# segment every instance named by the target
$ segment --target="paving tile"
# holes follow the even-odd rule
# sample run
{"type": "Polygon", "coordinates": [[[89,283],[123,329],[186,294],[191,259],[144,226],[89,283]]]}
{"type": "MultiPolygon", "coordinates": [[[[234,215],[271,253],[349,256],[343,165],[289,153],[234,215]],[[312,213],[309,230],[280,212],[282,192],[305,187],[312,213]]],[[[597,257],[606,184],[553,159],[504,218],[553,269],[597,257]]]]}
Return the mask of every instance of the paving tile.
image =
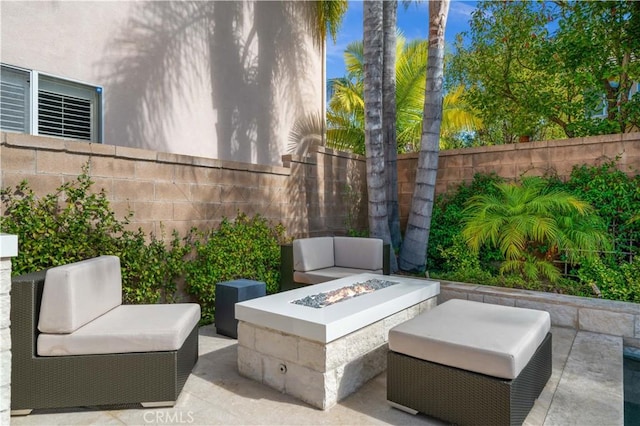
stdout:
{"type": "MultiPolygon", "coordinates": [[[[267,386],[239,375],[237,368],[237,341],[215,334],[215,327],[207,326],[200,329],[200,358],[174,407],[103,411],[87,409],[37,411],[28,416],[11,418],[11,425],[82,425],[89,424],[112,425],[182,425],[186,424],[203,425],[416,425],[440,426],[446,424],[422,414],[414,415],[392,408],[386,401],[386,373],[380,374],[365,384],[356,392],[327,411],[322,411],[267,386]]],[[[608,398],[607,393],[622,385],[622,378],[615,384],[615,374],[597,371],[586,375],[589,379],[582,377],[595,357],[603,363],[603,353],[622,354],[619,337],[605,336],[559,327],[552,327],[553,341],[553,371],[550,379],[525,422],[527,426],[539,426],[543,424],[592,424],[603,417],[596,417],[583,407],[590,407],[606,412],[593,402],[608,398]],[[569,419],[564,414],[572,411],[574,403],[585,415],[569,419]],[[610,383],[610,388],[595,387],[583,380],[589,380],[610,383]],[[602,379],[601,375],[614,379],[602,379]]]]}
{"type": "Polygon", "coordinates": [[[546,425],[572,424],[577,425],[622,425],[624,421],[623,414],[623,393],[622,338],[615,336],[606,335],[589,332],[578,332],[576,336],[544,423],[546,425]]]}

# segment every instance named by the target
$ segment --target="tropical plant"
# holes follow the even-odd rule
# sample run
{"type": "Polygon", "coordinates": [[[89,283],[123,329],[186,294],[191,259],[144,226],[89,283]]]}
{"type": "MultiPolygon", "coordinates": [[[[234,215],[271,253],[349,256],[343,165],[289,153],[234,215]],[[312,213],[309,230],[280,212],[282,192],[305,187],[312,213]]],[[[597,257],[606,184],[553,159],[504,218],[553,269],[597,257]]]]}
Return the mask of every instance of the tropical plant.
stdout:
{"type": "MultiPolygon", "coordinates": [[[[363,86],[365,117],[364,124],[365,136],[366,176],[368,200],[368,217],[370,236],[381,239],[386,243],[391,243],[387,209],[387,177],[385,167],[385,148],[383,136],[383,97],[382,84],[383,62],[383,2],[378,0],[364,0],[364,25],[363,56],[365,64],[363,86]]],[[[396,272],[397,268],[395,256],[391,256],[391,270],[396,272]]]]}
{"type": "Polygon", "coordinates": [[[425,88],[422,132],[414,190],[403,244],[400,252],[399,263],[400,269],[411,272],[424,272],[426,267],[426,256],[434,202],[439,152],[439,144],[442,116],[444,73],[445,29],[449,8],[449,0],[429,1],[429,37],[428,60],[429,66],[427,70],[425,88]]]}
{"type": "MultiPolygon", "coordinates": [[[[364,116],[363,83],[364,67],[362,42],[357,41],[348,45],[344,53],[347,76],[330,81],[331,96],[327,113],[327,145],[337,149],[347,150],[364,155],[364,116]]],[[[402,34],[398,34],[396,48],[396,125],[398,153],[419,151],[419,143],[421,136],[427,66],[428,40],[415,40],[408,42],[402,34]]],[[[472,131],[480,128],[483,124],[463,97],[464,87],[455,87],[446,93],[443,102],[442,135],[447,137],[463,131],[472,131]]]]}
{"type": "Polygon", "coordinates": [[[331,36],[333,41],[336,41],[338,29],[347,10],[348,4],[348,0],[317,0],[315,3],[315,22],[312,18],[309,23],[313,22],[315,24],[312,32],[316,40],[320,41],[321,43],[325,43],[327,33],[331,36]]]}
{"type": "MultiPolygon", "coordinates": [[[[452,260],[452,254],[457,253],[462,253],[462,250],[456,249],[452,252],[450,248],[456,245],[455,242],[462,231],[465,205],[472,196],[479,194],[492,194],[497,195],[496,183],[503,183],[504,179],[494,173],[488,174],[476,173],[470,183],[462,183],[456,188],[438,195],[432,213],[432,220],[430,232],[430,242],[427,252],[427,265],[430,272],[450,270],[452,265],[462,260],[452,260]],[[447,253],[448,258],[444,257],[443,253],[447,253]]],[[[495,250],[482,250],[478,255],[481,265],[486,268],[488,264],[502,258],[499,252],[495,250]]]]}
{"type": "Polygon", "coordinates": [[[402,240],[400,222],[400,211],[399,204],[397,158],[398,154],[396,119],[397,112],[396,103],[396,70],[397,32],[397,10],[398,4],[397,0],[383,1],[383,78],[382,82],[383,98],[383,138],[385,149],[385,164],[387,177],[386,182],[388,219],[391,242],[393,249],[393,256],[395,256],[395,250],[401,246],[402,240]]]}
{"type": "Polygon", "coordinates": [[[560,278],[560,272],[552,262],[563,255],[569,264],[577,264],[582,257],[589,259],[597,256],[597,251],[609,248],[610,244],[606,232],[606,227],[589,204],[568,193],[549,187],[544,179],[536,177],[522,178],[521,183],[497,183],[498,194],[479,194],[470,199],[465,209],[464,227],[461,233],[470,247],[476,254],[485,246],[498,248],[505,257],[500,269],[502,273],[519,272],[527,279],[537,279],[543,277],[554,283],[560,278]]]}

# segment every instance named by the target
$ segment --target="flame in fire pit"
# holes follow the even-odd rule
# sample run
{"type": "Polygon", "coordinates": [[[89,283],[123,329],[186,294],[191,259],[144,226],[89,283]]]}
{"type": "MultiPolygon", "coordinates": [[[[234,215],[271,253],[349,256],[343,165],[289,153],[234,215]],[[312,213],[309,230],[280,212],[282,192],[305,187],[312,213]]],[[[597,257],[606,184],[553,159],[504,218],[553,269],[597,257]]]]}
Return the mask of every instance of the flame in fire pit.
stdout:
{"type": "Polygon", "coordinates": [[[347,286],[337,289],[312,295],[307,296],[303,298],[290,301],[292,303],[314,308],[321,308],[349,299],[370,293],[380,289],[388,287],[399,283],[397,282],[375,279],[371,279],[366,281],[347,286]]]}

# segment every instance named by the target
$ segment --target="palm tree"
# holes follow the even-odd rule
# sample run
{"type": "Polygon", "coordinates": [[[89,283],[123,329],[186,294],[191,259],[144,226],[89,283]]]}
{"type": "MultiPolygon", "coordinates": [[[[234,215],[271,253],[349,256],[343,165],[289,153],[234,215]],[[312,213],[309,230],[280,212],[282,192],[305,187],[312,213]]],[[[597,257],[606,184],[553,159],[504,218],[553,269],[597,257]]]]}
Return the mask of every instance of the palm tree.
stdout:
{"type": "MultiPolygon", "coordinates": [[[[399,153],[418,151],[421,135],[427,66],[428,40],[414,40],[408,43],[403,35],[398,33],[396,48],[396,120],[397,148],[399,153]]],[[[348,75],[342,78],[334,79],[330,82],[331,96],[327,113],[327,145],[336,149],[345,150],[364,155],[363,51],[362,42],[353,42],[347,46],[344,56],[348,75]]],[[[481,128],[482,123],[463,98],[464,89],[461,85],[445,94],[442,127],[443,136],[452,135],[464,130],[471,131],[481,128]]]]}
{"type": "Polygon", "coordinates": [[[435,0],[429,2],[429,33],[428,64],[425,88],[424,106],[421,141],[414,189],[404,241],[400,253],[399,266],[403,271],[422,272],[426,269],[426,257],[432,212],[435,196],[435,187],[438,164],[440,131],[442,119],[444,54],[445,45],[444,40],[445,29],[449,8],[449,0],[435,0]]]}
{"type": "Polygon", "coordinates": [[[316,40],[322,43],[326,42],[326,36],[328,32],[331,36],[333,41],[336,42],[337,33],[338,29],[347,10],[348,6],[348,0],[316,0],[315,22],[313,19],[308,20],[315,25],[312,31],[316,40]]]}
{"type": "MultiPolygon", "coordinates": [[[[386,243],[391,243],[387,209],[387,200],[385,164],[385,154],[382,124],[382,106],[383,30],[383,0],[364,0],[364,20],[363,24],[364,34],[363,41],[364,73],[363,86],[365,118],[364,123],[365,132],[366,176],[367,181],[369,230],[372,237],[380,238],[386,243]]],[[[396,271],[395,256],[391,256],[391,269],[396,271]]]]}
{"type": "Polygon", "coordinates": [[[397,10],[398,4],[397,0],[388,0],[383,3],[383,34],[384,38],[383,51],[383,131],[385,151],[387,203],[388,219],[392,246],[395,254],[395,249],[400,247],[402,241],[400,225],[400,216],[398,188],[397,159],[396,108],[396,58],[397,10]]]}
{"type": "Polygon", "coordinates": [[[560,271],[552,263],[561,254],[566,253],[568,264],[577,264],[581,257],[591,258],[597,255],[597,250],[609,248],[605,225],[589,204],[565,192],[548,188],[544,180],[536,177],[523,178],[521,184],[511,183],[496,183],[497,194],[488,195],[484,194],[475,196],[468,201],[465,211],[466,217],[462,233],[471,250],[476,253],[485,245],[500,249],[505,259],[500,272],[520,272],[527,278],[534,280],[543,277],[554,283],[560,276],[560,271]]]}

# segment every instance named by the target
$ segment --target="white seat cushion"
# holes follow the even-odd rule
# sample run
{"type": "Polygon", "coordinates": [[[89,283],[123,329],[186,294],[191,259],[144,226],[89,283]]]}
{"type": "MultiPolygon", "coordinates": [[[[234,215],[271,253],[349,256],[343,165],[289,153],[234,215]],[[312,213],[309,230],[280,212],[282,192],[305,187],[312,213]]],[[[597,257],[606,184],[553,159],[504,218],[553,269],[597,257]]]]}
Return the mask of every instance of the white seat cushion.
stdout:
{"type": "Polygon", "coordinates": [[[364,273],[383,274],[383,269],[375,270],[369,270],[335,267],[327,268],[304,272],[295,271],[293,277],[295,282],[305,284],[316,284],[336,279],[364,273]]]}
{"type": "Polygon", "coordinates": [[[391,329],[388,340],[390,350],[428,361],[500,378],[513,379],[517,377],[529,361],[550,330],[550,317],[548,312],[536,310],[488,304],[464,300],[452,299],[414,318],[391,329]]]}
{"type": "Polygon", "coordinates": [[[315,237],[309,238],[297,239],[293,241],[293,260],[294,264],[293,269],[296,271],[301,271],[305,272],[334,266],[334,246],[333,237],[315,237]]]}
{"type": "Polygon", "coordinates": [[[71,333],[96,318],[122,304],[122,293],[120,259],[115,256],[101,256],[90,259],[52,268],[47,270],[40,309],[38,328],[42,333],[71,333]]]}
{"type": "Polygon", "coordinates": [[[200,305],[192,303],[183,304],[123,305],[117,307],[70,334],[39,334],[37,344],[37,353],[41,356],[54,356],[96,354],[164,351],[172,351],[180,348],[200,318],[200,305]]]}
{"type": "Polygon", "coordinates": [[[383,270],[383,240],[375,238],[341,237],[334,237],[334,244],[335,266],[349,268],[371,270],[383,270]]]}

